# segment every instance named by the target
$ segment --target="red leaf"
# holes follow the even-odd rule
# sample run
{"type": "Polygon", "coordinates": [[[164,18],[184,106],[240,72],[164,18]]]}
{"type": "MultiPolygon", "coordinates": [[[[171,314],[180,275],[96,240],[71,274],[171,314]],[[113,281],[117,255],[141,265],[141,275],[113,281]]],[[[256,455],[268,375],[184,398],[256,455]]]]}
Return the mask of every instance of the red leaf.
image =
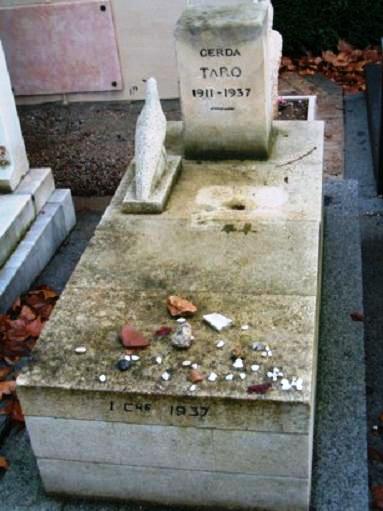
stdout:
{"type": "Polygon", "coordinates": [[[351,313],[350,316],[353,321],[362,322],[364,321],[364,314],[362,312],[358,311],[355,311],[351,313]]]}
{"type": "Polygon", "coordinates": [[[43,325],[42,321],[38,318],[26,325],[25,329],[31,337],[38,337],[42,331],[43,325]]]}
{"type": "Polygon", "coordinates": [[[150,345],[150,341],[146,339],[143,335],[131,326],[126,324],[122,329],[120,334],[120,338],[122,343],[126,348],[141,349],[145,348],[150,345]]]}
{"type": "Polygon", "coordinates": [[[7,470],[9,467],[9,463],[7,459],[5,457],[1,456],[0,457],[0,469],[7,470]]]}
{"type": "Polygon", "coordinates": [[[173,330],[171,327],[165,326],[163,326],[156,330],[154,335],[158,337],[165,337],[169,335],[173,330]]]}
{"type": "Polygon", "coordinates": [[[21,309],[20,315],[19,317],[26,320],[27,321],[32,321],[36,318],[36,314],[33,311],[28,305],[24,305],[21,309]]]}
{"type": "Polygon", "coordinates": [[[15,391],[16,387],[16,382],[13,380],[9,380],[11,381],[6,381],[0,382],[0,399],[2,399],[3,395],[8,395],[12,394],[15,391]]]}
{"type": "Polygon", "coordinates": [[[272,388],[272,384],[270,382],[266,382],[266,383],[250,385],[247,389],[247,392],[250,394],[254,393],[259,394],[264,394],[268,392],[272,388]]]}

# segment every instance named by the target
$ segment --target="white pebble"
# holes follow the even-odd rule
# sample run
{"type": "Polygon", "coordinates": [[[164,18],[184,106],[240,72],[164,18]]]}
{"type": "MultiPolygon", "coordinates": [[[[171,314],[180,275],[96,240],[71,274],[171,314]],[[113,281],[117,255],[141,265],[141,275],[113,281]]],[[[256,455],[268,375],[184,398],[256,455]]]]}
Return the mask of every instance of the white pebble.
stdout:
{"type": "Polygon", "coordinates": [[[177,319],[177,322],[180,323],[185,323],[186,321],[186,319],[181,317],[182,318],[177,319]]]}
{"type": "Polygon", "coordinates": [[[229,318],[228,318],[221,314],[217,313],[212,313],[203,316],[204,321],[210,326],[217,331],[220,332],[224,329],[229,327],[234,322],[229,318]]]}
{"type": "Polygon", "coordinates": [[[165,381],[171,380],[170,379],[171,376],[169,372],[165,371],[166,372],[162,373],[161,378],[165,381]]]}
{"type": "Polygon", "coordinates": [[[99,376],[99,380],[101,383],[105,383],[107,378],[106,379],[106,375],[105,374],[102,374],[99,376]]]}
{"type": "Polygon", "coordinates": [[[218,349],[222,349],[224,347],[225,343],[223,340],[219,340],[216,344],[216,346],[218,349]]]}
{"type": "Polygon", "coordinates": [[[197,385],[194,384],[189,387],[189,391],[193,392],[197,389],[197,385]]]}
{"type": "Polygon", "coordinates": [[[252,347],[253,350],[256,351],[264,351],[265,349],[265,345],[263,343],[259,342],[255,341],[257,342],[253,342],[252,347]]]}
{"type": "Polygon", "coordinates": [[[123,358],[124,359],[128,361],[131,361],[131,356],[129,355],[124,355],[123,358]]]}
{"type": "Polygon", "coordinates": [[[182,366],[184,367],[188,367],[192,365],[192,362],[190,360],[186,360],[182,362],[182,366]]]}
{"type": "Polygon", "coordinates": [[[194,363],[190,366],[194,369],[198,369],[198,364],[196,363],[194,363]]]}
{"type": "Polygon", "coordinates": [[[266,351],[263,351],[261,354],[262,357],[267,357],[268,356],[266,351]]]}
{"type": "Polygon", "coordinates": [[[233,366],[234,368],[238,369],[242,369],[244,366],[243,360],[240,358],[238,358],[234,361],[233,366]]]}
{"type": "Polygon", "coordinates": [[[162,358],[161,356],[157,356],[155,359],[155,361],[157,364],[161,364],[163,359],[162,358]]]}
{"type": "Polygon", "coordinates": [[[140,357],[137,355],[132,355],[131,358],[132,361],[136,361],[140,360],[140,357]]]}
{"type": "Polygon", "coordinates": [[[284,378],[281,380],[281,384],[282,390],[290,390],[292,387],[289,381],[287,380],[289,379],[284,378]]]}
{"type": "Polygon", "coordinates": [[[211,372],[208,377],[207,379],[211,382],[215,382],[217,380],[218,376],[216,373],[212,372],[211,372]]]}
{"type": "Polygon", "coordinates": [[[87,349],[85,346],[80,346],[75,348],[75,352],[78,354],[82,354],[86,353],[87,349]]]}
{"type": "Polygon", "coordinates": [[[246,331],[249,330],[249,325],[245,324],[246,325],[242,325],[241,328],[242,331],[246,331]]]}
{"type": "Polygon", "coordinates": [[[246,379],[246,373],[242,373],[244,372],[240,373],[240,375],[239,375],[242,380],[246,379]]]}
{"type": "Polygon", "coordinates": [[[225,376],[225,380],[228,381],[232,381],[234,379],[234,375],[232,374],[228,374],[225,376]]]}
{"type": "Polygon", "coordinates": [[[255,364],[251,365],[251,371],[253,372],[257,372],[259,370],[260,366],[258,364],[255,364]]]}
{"type": "Polygon", "coordinates": [[[296,388],[296,390],[302,391],[303,389],[303,379],[301,378],[293,377],[291,384],[292,386],[296,388]]]}

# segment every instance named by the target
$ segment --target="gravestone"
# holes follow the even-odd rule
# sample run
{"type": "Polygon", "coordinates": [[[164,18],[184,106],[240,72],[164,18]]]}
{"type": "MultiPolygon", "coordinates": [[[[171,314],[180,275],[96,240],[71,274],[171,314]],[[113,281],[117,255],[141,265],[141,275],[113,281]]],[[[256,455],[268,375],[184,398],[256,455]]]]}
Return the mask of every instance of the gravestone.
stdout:
{"type": "Polygon", "coordinates": [[[323,123],[315,121],[274,121],[259,105],[271,104],[273,83],[268,68],[268,3],[240,6],[236,15],[231,8],[192,8],[184,13],[177,27],[177,46],[183,102],[183,122],[167,123],[166,159],[182,157],[182,168],[163,212],[126,212],[124,202],[134,179],[134,168],[131,164],[36,346],[34,361],[18,378],[18,393],[44,485],[48,493],[134,500],[169,505],[251,510],[308,511],[310,497],[321,258],[323,147],[323,123]],[[215,84],[200,89],[220,91],[231,88],[226,76],[203,78],[200,61],[206,58],[213,63],[205,66],[213,70],[219,61],[243,69],[245,80],[238,88],[251,88],[250,95],[229,97],[193,96],[202,79],[215,84]],[[135,328],[150,344],[135,354],[125,352],[117,335],[126,323],[135,328]],[[198,307],[192,318],[176,320],[168,315],[167,305],[170,294],[185,297],[198,307]],[[189,349],[176,349],[169,334],[190,327],[189,349]],[[216,105],[234,106],[225,123],[211,107],[216,105]],[[200,155],[198,160],[187,158],[185,154],[200,155]],[[205,124],[200,113],[206,108],[205,124]],[[249,100],[244,110],[240,100],[249,100]],[[208,56],[199,55],[204,47],[208,56]]]}
{"type": "Polygon", "coordinates": [[[270,74],[268,26],[269,6],[267,1],[256,4],[243,4],[212,8],[198,7],[185,10],[177,25],[176,32],[176,47],[180,84],[181,104],[184,121],[184,135],[185,153],[186,157],[225,159],[238,157],[265,158],[269,151],[271,132],[272,110],[272,90],[270,86],[270,74]]]}

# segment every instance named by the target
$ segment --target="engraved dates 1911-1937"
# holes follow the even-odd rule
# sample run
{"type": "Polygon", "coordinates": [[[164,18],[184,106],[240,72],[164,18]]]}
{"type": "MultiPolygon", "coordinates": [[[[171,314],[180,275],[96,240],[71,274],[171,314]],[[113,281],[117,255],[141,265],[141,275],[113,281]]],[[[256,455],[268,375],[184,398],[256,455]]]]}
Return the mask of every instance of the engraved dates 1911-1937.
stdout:
{"type": "MultiPolygon", "coordinates": [[[[187,405],[175,404],[177,405],[171,405],[165,409],[170,416],[181,417],[193,417],[202,419],[208,415],[209,407],[205,406],[187,405]]],[[[135,403],[131,402],[117,403],[114,401],[110,401],[109,410],[111,412],[119,410],[128,413],[144,415],[150,415],[153,410],[151,402],[139,402],[135,403]]]]}

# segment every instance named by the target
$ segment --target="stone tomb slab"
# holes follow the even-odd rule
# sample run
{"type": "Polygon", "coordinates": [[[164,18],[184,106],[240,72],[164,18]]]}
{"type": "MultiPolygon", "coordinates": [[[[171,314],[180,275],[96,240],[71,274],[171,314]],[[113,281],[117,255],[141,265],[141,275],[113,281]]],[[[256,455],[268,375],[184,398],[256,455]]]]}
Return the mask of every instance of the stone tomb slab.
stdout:
{"type": "Polygon", "coordinates": [[[18,391],[45,486],[48,492],[152,501],[165,504],[232,507],[240,509],[307,510],[309,501],[316,366],[318,310],[321,256],[322,187],[321,145],[322,123],[307,123],[303,145],[283,153],[284,137],[304,137],[300,125],[282,124],[269,162],[227,162],[213,166],[186,161],[163,215],[125,215],[121,209],[128,179],[126,175],[60,300],[36,348],[34,362],[18,379],[18,391]],[[154,332],[163,325],[178,326],[167,314],[166,299],[169,294],[182,294],[198,305],[198,313],[190,320],[195,341],[187,352],[172,349],[168,338],[154,338],[154,332]],[[128,372],[117,371],[116,362],[123,351],[117,335],[124,323],[130,323],[153,341],[128,372]],[[248,385],[272,381],[268,374],[276,366],[287,378],[302,377],[303,389],[282,390],[280,381],[275,381],[267,394],[247,394],[248,385]],[[202,316],[211,312],[221,312],[233,320],[233,326],[219,334],[203,322],[202,316]],[[206,379],[192,390],[184,360],[191,360],[207,375],[214,371],[219,377],[213,382],[206,379]],[[233,348],[240,349],[246,367],[236,370],[231,357],[233,348]],[[272,355],[251,349],[254,341],[269,345],[272,355]],[[263,194],[279,199],[270,211],[263,194]],[[83,345],[87,351],[80,356],[74,350],[83,345]],[[166,369],[172,376],[167,382],[161,376],[166,369]],[[223,349],[216,348],[217,340],[225,340],[223,349]],[[108,438],[110,453],[101,446],[108,438]],[[122,456],[121,438],[127,439],[122,456]],[[98,377],[103,374],[107,379],[102,383],[98,377]],[[233,373],[232,382],[224,378],[233,373]],[[313,190],[311,202],[307,189],[313,190]],[[234,196],[226,196],[231,187],[234,196]]]}

